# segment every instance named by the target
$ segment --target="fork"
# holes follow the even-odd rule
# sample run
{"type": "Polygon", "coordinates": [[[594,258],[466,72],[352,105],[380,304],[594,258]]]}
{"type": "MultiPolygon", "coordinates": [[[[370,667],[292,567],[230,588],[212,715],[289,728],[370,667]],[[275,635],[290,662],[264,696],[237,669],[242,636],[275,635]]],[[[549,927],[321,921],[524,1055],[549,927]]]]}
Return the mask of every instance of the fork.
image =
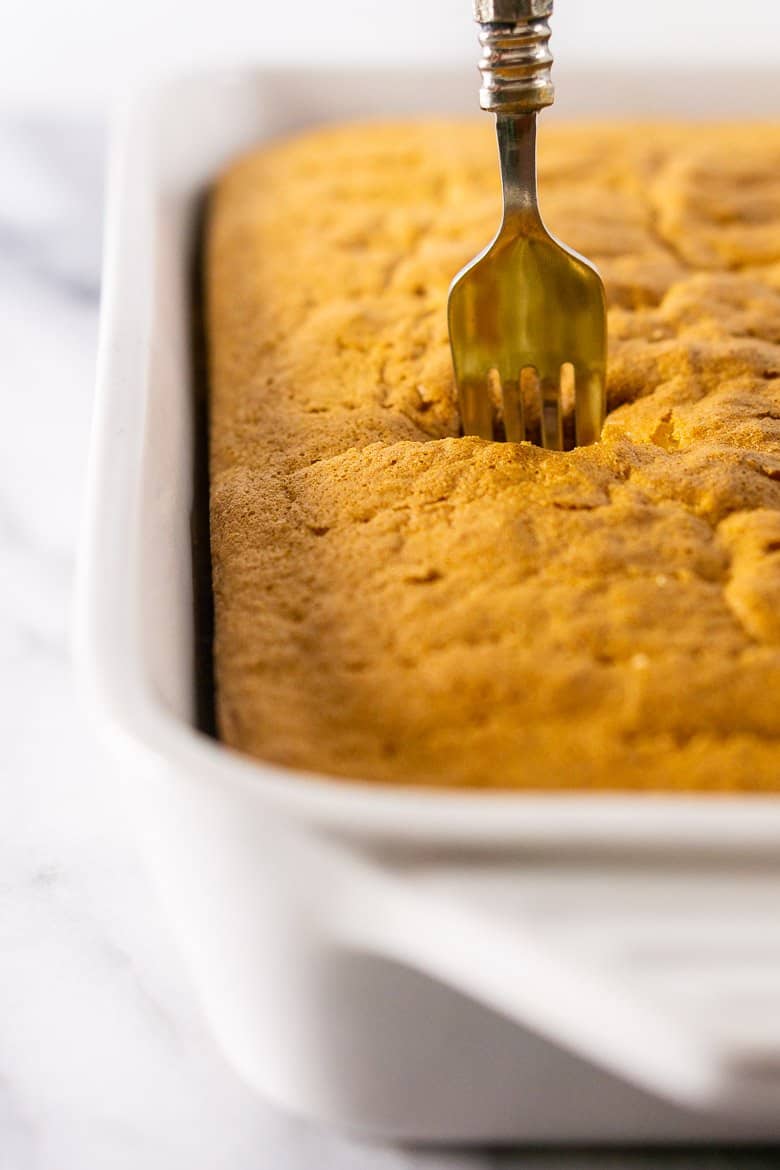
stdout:
{"type": "Polygon", "coordinates": [[[545,227],[538,207],[536,173],[536,112],[553,103],[549,18],[553,0],[474,0],[475,18],[480,25],[482,87],[479,95],[482,108],[495,113],[503,197],[503,218],[495,240],[455,277],[448,296],[448,323],[463,433],[518,443],[527,440],[556,451],[598,440],[605,415],[606,318],[604,287],[592,263],[559,242],[545,227]]]}

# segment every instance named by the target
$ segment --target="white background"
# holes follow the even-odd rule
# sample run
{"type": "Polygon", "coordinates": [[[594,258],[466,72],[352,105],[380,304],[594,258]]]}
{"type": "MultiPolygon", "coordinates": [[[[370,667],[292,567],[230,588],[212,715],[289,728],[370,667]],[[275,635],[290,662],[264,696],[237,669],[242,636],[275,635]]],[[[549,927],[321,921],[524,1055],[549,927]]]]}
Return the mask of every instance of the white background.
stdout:
{"type": "MultiPolygon", "coordinates": [[[[470,0],[0,0],[0,100],[3,104],[81,106],[94,104],[162,72],[207,62],[228,63],[247,60],[318,61],[476,60],[470,0]]],[[[780,64],[780,0],[556,0],[553,47],[560,65],[608,60],[701,65],[726,62],[780,64]]]]}

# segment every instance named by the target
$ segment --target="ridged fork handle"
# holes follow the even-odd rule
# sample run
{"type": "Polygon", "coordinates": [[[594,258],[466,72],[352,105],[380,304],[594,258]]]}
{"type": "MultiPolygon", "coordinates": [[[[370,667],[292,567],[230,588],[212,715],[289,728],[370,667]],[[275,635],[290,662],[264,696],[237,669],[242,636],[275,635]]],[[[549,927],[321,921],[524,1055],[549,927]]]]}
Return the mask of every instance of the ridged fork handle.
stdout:
{"type": "Polygon", "coordinates": [[[551,105],[554,99],[554,89],[551,78],[552,55],[549,48],[550,32],[548,21],[553,9],[552,0],[474,0],[474,16],[480,27],[482,89],[479,94],[482,109],[497,113],[532,113],[551,105]]]}

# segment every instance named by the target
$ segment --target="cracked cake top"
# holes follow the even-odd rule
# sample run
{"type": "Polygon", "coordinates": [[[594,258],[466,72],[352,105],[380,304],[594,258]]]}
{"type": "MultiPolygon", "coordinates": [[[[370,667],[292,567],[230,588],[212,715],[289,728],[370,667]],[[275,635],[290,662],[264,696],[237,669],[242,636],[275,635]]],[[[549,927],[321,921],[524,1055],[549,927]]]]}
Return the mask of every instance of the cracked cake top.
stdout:
{"type": "Polygon", "coordinates": [[[211,511],[218,723],[223,740],[244,752],[295,767],[368,780],[486,787],[769,790],[780,785],[780,126],[551,125],[541,137],[541,206],[551,230],[599,264],[609,300],[608,418],[600,444],[566,453],[460,437],[444,310],[449,280],[496,229],[500,203],[491,128],[483,123],[418,123],[325,129],[263,149],[235,163],[214,191],[208,230],[207,288],[211,391],[211,511]]]}

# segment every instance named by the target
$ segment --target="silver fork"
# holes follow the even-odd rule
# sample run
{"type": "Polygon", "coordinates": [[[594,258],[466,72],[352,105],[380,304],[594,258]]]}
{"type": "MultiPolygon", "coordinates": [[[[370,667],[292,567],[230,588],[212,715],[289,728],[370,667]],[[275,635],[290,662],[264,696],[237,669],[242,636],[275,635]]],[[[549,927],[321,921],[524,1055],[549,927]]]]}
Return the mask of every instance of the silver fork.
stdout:
{"type": "Polygon", "coordinates": [[[503,219],[494,241],[456,276],[449,293],[448,321],[463,432],[488,439],[529,440],[556,451],[599,439],[605,412],[606,322],[604,287],[594,265],[553,237],[545,227],[538,207],[536,173],[536,112],[553,103],[549,18],[553,0],[475,0],[475,17],[480,25],[482,87],[480,101],[482,108],[495,113],[503,194],[503,219]]]}

